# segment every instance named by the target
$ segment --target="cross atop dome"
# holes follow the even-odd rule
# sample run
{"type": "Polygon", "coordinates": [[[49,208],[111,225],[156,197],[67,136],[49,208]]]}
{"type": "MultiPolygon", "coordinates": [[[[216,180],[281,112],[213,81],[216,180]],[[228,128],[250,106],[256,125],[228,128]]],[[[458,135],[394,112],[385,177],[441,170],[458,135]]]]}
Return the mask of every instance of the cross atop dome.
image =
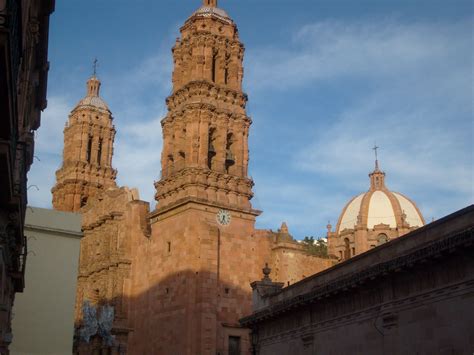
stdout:
{"type": "Polygon", "coordinates": [[[203,5],[205,6],[214,7],[218,7],[218,0],[203,0],[203,5]]]}
{"type": "Polygon", "coordinates": [[[374,150],[375,156],[375,171],[379,171],[378,160],[378,149],[380,149],[380,147],[375,143],[373,148],[371,149],[374,150]]]}
{"type": "Polygon", "coordinates": [[[98,61],[96,57],[93,62],[93,76],[95,77],[97,73],[98,61]]]}

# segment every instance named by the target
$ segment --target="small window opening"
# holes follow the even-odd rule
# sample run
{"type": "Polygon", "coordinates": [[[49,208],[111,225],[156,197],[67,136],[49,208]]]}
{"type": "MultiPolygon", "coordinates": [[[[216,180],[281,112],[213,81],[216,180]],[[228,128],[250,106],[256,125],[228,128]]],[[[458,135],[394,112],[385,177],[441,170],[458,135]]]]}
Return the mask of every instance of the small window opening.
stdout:
{"type": "Polygon", "coordinates": [[[166,294],[169,294],[169,288],[166,288],[165,290],[166,294]]]}
{"type": "Polygon", "coordinates": [[[225,68],[224,75],[224,81],[227,86],[228,83],[228,68],[225,68]]]}
{"type": "Polygon", "coordinates": [[[171,242],[167,242],[167,245],[168,253],[172,252],[171,251],[171,242]]]}
{"type": "Polygon", "coordinates": [[[230,291],[229,288],[225,288],[225,294],[229,294],[230,291]]]}
{"type": "Polygon", "coordinates": [[[355,249],[353,246],[352,251],[352,256],[355,256],[355,249]]]}

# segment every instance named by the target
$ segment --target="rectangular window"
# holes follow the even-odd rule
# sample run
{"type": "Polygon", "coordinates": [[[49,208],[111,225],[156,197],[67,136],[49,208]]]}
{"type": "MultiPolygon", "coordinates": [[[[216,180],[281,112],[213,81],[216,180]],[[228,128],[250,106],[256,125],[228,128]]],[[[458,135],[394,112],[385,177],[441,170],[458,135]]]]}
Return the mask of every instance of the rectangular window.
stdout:
{"type": "Polygon", "coordinates": [[[241,338],[237,336],[229,336],[229,355],[241,355],[241,338]]]}

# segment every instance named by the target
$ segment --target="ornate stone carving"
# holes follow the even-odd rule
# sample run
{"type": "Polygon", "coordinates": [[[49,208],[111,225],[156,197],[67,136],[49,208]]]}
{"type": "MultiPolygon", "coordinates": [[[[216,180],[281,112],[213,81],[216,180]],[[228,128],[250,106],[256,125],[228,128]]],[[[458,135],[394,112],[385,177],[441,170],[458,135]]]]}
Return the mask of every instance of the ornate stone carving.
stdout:
{"type": "Polygon", "coordinates": [[[83,325],[78,330],[80,340],[86,343],[90,342],[91,338],[97,335],[102,339],[105,346],[111,346],[115,345],[115,336],[112,335],[112,328],[115,316],[114,307],[107,305],[100,307],[93,306],[89,301],[84,301],[82,309],[83,309],[83,325]]]}

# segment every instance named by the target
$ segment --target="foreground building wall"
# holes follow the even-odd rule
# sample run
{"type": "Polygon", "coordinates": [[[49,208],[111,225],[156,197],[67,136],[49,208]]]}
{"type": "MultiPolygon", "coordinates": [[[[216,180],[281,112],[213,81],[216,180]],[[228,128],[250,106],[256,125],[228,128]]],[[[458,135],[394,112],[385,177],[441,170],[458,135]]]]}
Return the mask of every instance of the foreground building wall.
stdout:
{"type": "Polygon", "coordinates": [[[42,354],[55,355],[71,354],[72,348],[72,341],[74,326],[74,307],[81,231],[81,215],[74,213],[59,212],[47,209],[28,207],[25,220],[25,235],[28,239],[29,251],[26,267],[26,284],[24,292],[17,295],[13,309],[14,315],[12,322],[13,335],[13,341],[10,347],[11,355],[38,355],[42,354]]]}
{"type": "Polygon", "coordinates": [[[279,291],[279,285],[273,283],[273,291],[266,295],[260,291],[269,285],[262,280],[254,290],[254,314],[241,320],[242,325],[252,327],[255,354],[418,354],[471,354],[474,346],[474,206],[462,210],[386,244],[279,291]]]}
{"type": "Polygon", "coordinates": [[[0,353],[6,353],[12,338],[10,323],[12,314],[11,310],[16,292],[21,292],[24,287],[24,280],[26,249],[26,243],[23,230],[27,200],[27,173],[33,161],[34,151],[34,131],[39,128],[41,112],[46,106],[47,73],[49,66],[47,59],[48,46],[49,18],[54,9],[55,0],[0,0],[0,306],[0,353]]]}

